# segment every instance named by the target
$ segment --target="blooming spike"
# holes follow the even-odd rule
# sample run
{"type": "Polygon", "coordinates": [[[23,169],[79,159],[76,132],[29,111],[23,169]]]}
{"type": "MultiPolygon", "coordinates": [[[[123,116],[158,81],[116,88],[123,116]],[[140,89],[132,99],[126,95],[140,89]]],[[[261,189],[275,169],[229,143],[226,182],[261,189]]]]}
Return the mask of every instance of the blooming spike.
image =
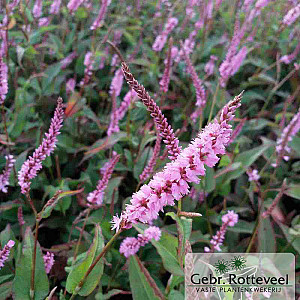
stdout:
{"type": "Polygon", "coordinates": [[[2,105],[3,104],[6,97],[6,95],[8,92],[8,76],[7,72],[8,72],[7,66],[4,62],[2,57],[0,57],[0,105],[2,105]]]}
{"type": "Polygon", "coordinates": [[[107,186],[109,180],[112,174],[114,168],[120,157],[120,155],[114,155],[107,166],[105,171],[101,180],[99,180],[97,186],[96,190],[95,190],[88,195],[87,200],[90,204],[90,205],[95,206],[93,205],[99,206],[102,204],[103,200],[104,192],[107,186]]]}
{"type": "Polygon", "coordinates": [[[10,252],[11,248],[15,245],[15,242],[13,240],[9,240],[8,242],[0,252],[0,269],[4,266],[4,262],[8,259],[10,252]]]}
{"type": "Polygon", "coordinates": [[[48,274],[49,274],[54,263],[54,254],[51,252],[47,252],[43,257],[45,267],[47,275],[48,274]]]}
{"type": "Polygon", "coordinates": [[[57,106],[55,111],[54,116],[51,121],[49,132],[45,134],[45,138],[43,140],[41,144],[35,151],[32,156],[27,159],[22,166],[20,171],[18,173],[18,182],[21,187],[21,193],[25,194],[29,192],[31,183],[30,180],[36,177],[38,171],[42,169],[42,161],[53,152],[55,147],[56,147],[57,137],[60,133],[60,128],[62,127],[64,111],[63,108],[63,100],[59,97],[57,101],[57,106]]]}
{"type": "Polygon", "coordinates": [[[10,174],[15,162],[16,161],[12,155],[7,155],[9,156],[5,156],[6,160],[6,165],[5,169],[1,175],[0,176],[0,189],[3,193],[7,193],[7,187],[9,183],[9,178],[10,174]]]}
{"type": "Polygon", "coordinates": [[[130,71],[129,68],[125,62],[122,62],[122,70],[125,78],[130,87],[137,93],[137,95],[142,101],[147,108],[153,118],[162,138],[164,138],[164,141],[167,146],[169,154],[170,154],[169,158],[174,159],[178,156],[181,150],[181,147],[179,147],[179,140],[175,136],[173,130],[162,113],[160,109],[155,102],[146,91],[143,85],[139,84],[137,80],[133,76],[130,71]]]}

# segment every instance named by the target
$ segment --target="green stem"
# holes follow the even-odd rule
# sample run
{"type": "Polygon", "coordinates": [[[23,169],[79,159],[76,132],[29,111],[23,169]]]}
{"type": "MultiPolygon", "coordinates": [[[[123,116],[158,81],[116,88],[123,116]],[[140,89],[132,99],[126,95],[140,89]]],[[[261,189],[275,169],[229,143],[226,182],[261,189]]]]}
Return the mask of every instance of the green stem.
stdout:
{"type": "Polygon", "coordinates": [[[31,299],[33,300],[34,298],[35,281],[35,277],[36,259],[36,252],[37,248],[38,232],[39,224],[40,220],[38,219],[36,219],[35,234],[34,242],[34,246],[32,260],[32,264],[31,279],[30,296],[31,299]]]}
{"type": "Polygon", "coordinates": [[[89,268],[85,274],[83,278],[79,283],[75,289],[70,299],[71,300],[73,300],[78,293],[82,287],[86,279],[100,260],[105,254],[112,244],[122,231],[122,229],[119,230],[119,231],[115,233],[115,234],[109,241],[102,250],[100,254],[98,255],[93,263],[89,268]]]}
{"type": "Polygon", "coordinates": [[[219,86],[219,81],[216,88],[216,90],[213,97],[213,101],[210,112],[208,122],[206,123],[210,123],[212,116],[214,107],[215,107],[217,95],[219,90],[220,84],[219,86]]]}

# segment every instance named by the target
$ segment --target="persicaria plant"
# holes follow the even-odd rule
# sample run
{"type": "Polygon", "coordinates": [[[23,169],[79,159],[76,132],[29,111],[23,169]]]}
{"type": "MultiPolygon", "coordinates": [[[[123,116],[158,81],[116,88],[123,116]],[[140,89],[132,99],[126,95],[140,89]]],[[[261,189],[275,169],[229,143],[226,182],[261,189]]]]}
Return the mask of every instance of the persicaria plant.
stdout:
{"type": "MultiPolygon", "coordinates": [[[[105,299],[197,299],[198,295],[184,295],[185,269],[194,270],[185,260],[186,253],[277,253],[290,252],[299,255],[299,221],[298,202],[300,198],[299,163],[300,152],[299,67],[299,4],[295,1],[212,1],[90,1],[76,0],[32,1],[6,0],[0,7],[0,101],[1,110],[0,141],[0,299],[32,300],[105,299]]],[[[247,293],[247,300],[258,296],[247,293]]],[[[261,273],[270,272],[262,267],[261,273]]]]}

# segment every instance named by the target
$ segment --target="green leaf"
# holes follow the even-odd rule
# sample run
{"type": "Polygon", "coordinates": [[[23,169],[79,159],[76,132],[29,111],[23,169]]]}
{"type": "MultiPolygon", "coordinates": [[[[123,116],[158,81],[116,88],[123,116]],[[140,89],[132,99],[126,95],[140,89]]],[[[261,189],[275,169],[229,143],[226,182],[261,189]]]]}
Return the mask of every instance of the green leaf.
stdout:
{"type": "MultiPolygon", "coordinates": [[[[177,257],[178,239],[174,236],[170,234],[163,231],[161,237],[159,241],[156,241],[153,239],[150,241],[157,250],[162,259],[163,263],[164,266],[167,271],[175,275],[179,275],[182,276],[183,272],[179,264],[177,257]]],[[[134,225],[134,226],[138,232],[143,233],[144,231],[147,227],[146,226],[141,224],[134,225]]]]}
{"type": "Polygon", "coordinates": [[[235,162],[241,162],[243,167],[248,167],[254,163],[269,147],[269,145],[263,145],[265,146],[260,146],[247,151],[241,153],[236,157],[235,162]]]}
{"type": "MultiPolygon", "coordinates": [[[[99,283],[103,273],[104,265],[103,261],[101,258],[100,260],[93,269],[86,279],[82,287],[79,292],[79,295],[84,296],[86,296],[93,292],[93,291],[99,283]]],[[[94,243],[97,243],[95,257],[93,261],[93,264],[96,258],[101,252],[104,246],[104,240],[100,226],[97,223],[96,227],[96,231],[95,234],[96,242],[94,243]]]]}
{"type": "Polygon", "coordinates": [[[215,173],[214,169],[209,167],[205,166],[206,170],[205,181],[205,186],[204,188],[207,193],[208,193],[212,192],[215,188],[216,184],[216,179],[214,178],[215,174],[215,173]]]}
{"type": "MultiPolygon", "coordinates": [[[[30,290],[31,280],[32,260],[34,244],[34,239],[30,227],[27,227],[25,234],[22,251],[18,259],[16,264],[16,268],[15,277],[13,283],[13,292],[15,300],[30,300],[30,290]]],[[[37,243],[36,260],[35,278],[34,283],[35,288],[34,299],[39,300],[45,299],[48,294],[49,288],[49,284],[39,243],[37,243]]]]}
{"type": "Polygon", "coordinates": [[[155,282],[147,270],[139,259],[136,255],[130,257],[129,264],[129,277],[132,294],[134,300],[138,300],[142,299],[145,300],[150,299],[148,300],[157,299],[165,299],[162,293],[157,286],[155,282]]]}
{"type": "Polygon", "coordinates": [[[300,184],[290,184],[287,188],[284,193],[289,196],[297,199],[300,199],[300,184]]]}
{"type": "MultiPolygon", "coordinates": [[[[85,258],[76,263],[75,264],[67,278],[66,287],[68,292],[73,294],[80,281],[84,278],[84,276],[91,265],[94,261],[97,256],[101,251],[104,245],[104,243],[100,227],[97,223],[95,230],[95,235],[92,244],[89,249],[86,253],[85,258]]],[[[103,271],[103,260],[100,260],[94,268],[86,279],[85,282],[79,292],[80,295],[85,296],[90,294],[95,288],[98,284],[101,278],[103,271]]]]}
{"type": "Polygon", "coordinates": [[[276,251],[276,243],[275,234],[269,217],[264,219],[262,218],[260,221],[258,232],[258,252],[269,253],[275,253],[276,251]]]}

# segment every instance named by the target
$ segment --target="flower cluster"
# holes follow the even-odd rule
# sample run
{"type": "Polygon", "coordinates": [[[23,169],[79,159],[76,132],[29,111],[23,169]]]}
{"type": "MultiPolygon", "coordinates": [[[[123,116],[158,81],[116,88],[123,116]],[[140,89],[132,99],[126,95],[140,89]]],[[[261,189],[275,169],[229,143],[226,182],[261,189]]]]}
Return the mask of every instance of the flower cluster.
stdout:
{"type": "Polygon", "coordinates": [[[81,85],[83,86],[88,84],[90,80],[92,75],[92,71],[94,62],[94,60],[92,52],[90,52],[90,51],[86,53],[84,61],[85,70],[84,71],[84,77],[80,84],[81,85]]]}
{"type": "Polygon", "coordinates": [[[30,180],[34,178],[39,170],[42,169],[42,161],[53,152],[55,147],[56,147],[57,137],[60,133],[60,128],[62,127],[64,111],[62,98],[58,98],[57,102],[57,106],[55,111],[54,116],[51,121],[49,132],[44,135],[46,136],[43,140],[41,144],[35,151],[32,156],[27,159],[22,166],[18,174],[18,182],[21,187],[21,191],[24,195],[29,192],[31,183],[30,180]]]}
{"type": "Polygon", "coordinates": [[[173,17],[171,18],[169,18],[165,26],[164,30],[161,34],[157,36],[152,47],[153,50],[158,52],[162,50],[167,40],[168,36],[171,32],[177,25],[178,23],[178,19],[173,17]]]}
{"type": "Polygon", "coordinates": [[[47,252],[43,257],[45,267],[47,275],[48,274],[49,274],[54,263],[54,254],[51,252],[47,252]]]}
{"type": "Polygon", "coordinates": [[[121,243],[119,251],[127,258],[132,255],[134,255],[138,252],[139,248],[145,246],[152,239],[156,240],[157,241],[159,240],[161,236],[161,232],[159,228],[154,226],[151,226],[144,231],[144,234],[138,234],[138,238],[130,237],[128,237],[121,243]]]}
{"type": "Polygon", "coordinates": [[[97,17],[90,28],[92,30],[94,30],[100,27],[105,16],[107,9],[111,2],[111,0],[102,0],[102,4],[97,17]]]}
{"type": "Polygon", "coordinates": [[[223,215],[222,218],[222,225],[220,229],[212,238],[210,242],[212,246],[210,247],[212,248],[206,247],[205,246],[204,251],[207,252],[214,252],[214,250],[221,251],[221,249],[220,247],[223,243],[228,226],[233,227],[238,221],[238,214],[237,214],[233,211],[228,211],[227,214],[223,215]]]}
{"type": "Polygon", "coordinates": [[[0,189],[3,193],[7,193],[7,187],[9,183],[9,178],[10,174],[15,162],[16,161],[12,155],[8,155],[4,157],[6,158],[6,165],[5,169],[1,175],[0,173],[0,189]]]}
{"type": "Polygon", "coordinates": [[[123,76],[122,71],[123,70],[119,69],[115,72],[115,74],[112,80],[110,88],[110,95],[115,94],[115,97],[118,97],[120,95],[123,83],[123,76]]]}
{"type": "Polygon", "coordinates": [[[161,143],[161,138],[158,134],[152,156],[147,165],[144,169],[142,173],[139,177],[140,177],[141,182],[145,181],[152,173],[154,169],[157,159],[160,153],[161,143]]]}
{"type": "Polygon", "coordinates": [[[5,261],[8,259],[10,252],[11,248],[15,245],[15,242],[13,240],[9,240],[8,242],[0,252],[0,270],[4,265],[5,261]]]}
{"type": "Polygon", "coordinates": [[[189,183],[193,182],[197,184],[201,181],[198,176],[205,176],[205,165],[209,167],[214,167],[220,158],[216,155],[225,154],[225,147],[229,142],[232,131],[231,126],[227,123],[233,118],[235,110],[240,106],[241,95],[236,97],[224,107],[220,115],[219,121],[215,120],[206,126],[205,128],[191,144],[180,153],[176,159],[166,165],[162,172],[157,173],[147,185],[143,185],[139,191],[133,195],[129,205],[128,204],[123,215],[119,218],[114,216],[113,223],[113,229],[126,228],[130,228],[132,223],[142,222],[143,223],[148,223],[157,218],[159,211],[163,211],[164,206],[169,205],[174,206],[174,200],[178,200],[189,193],[189,183]]]}
{"type": "Polygon", "coordinates": [[[300,51],[300,42],[299,42],[296,47],[294,51],[291,54],[282,56],[280,59],[280,61],[286,64],[288,64],[292,62],[298,55],[300,51]]]}
{"type": "Polygon", "coordinates": [[[143,85],[139,84],[137,80],[133,76],[130,71],[129,68],[125,62],[122,62],[122,70],[125,78],[130,87],[135,91],[137,95],[142,101],[147,108],[151,115],[154,119],[157,129],[160,133],[161,137],[164,138],[164,142],[167,146],[168,151],[170,155],[169,156],[170,159],[175,159],[179,154],[181,150],[181,147],[179,147],[179,140],[175,136],[173,130],[162,113],[160,109],[155,102],[146,91],[143,85]]]}
{"type": "Polygon", "coordinates": [[[42,0],[36,0],[35,4],[33,8],[33,12],[32,10],[33,15],[35,18],[39,18],[42,14],[42,0]]]}
{"type": "Polygon", "coordinates": [[[299,131],[300,127],[300,108],[297,113],[298,114],[295,114],[291,121],[284,129],[282,133],[280,138],[277,140],[277,144],[276,148],[277,156],[276,164],[273,164],[274,167],[278,165],[278,164],[281,159],[282,158],[287,161],[289,160],[289,156],[285,154],[290,152],[291,150],[288,144],[292,139],[295,134],[299,131]]]}
{"type": "Polygon", "coordinates": [[[107,165],[103,175],[102,179],[98,181],[97,188],[92,192],[88,194],[87,201],[88,201],[90,206],[99,206],[103,203],[104,192],[107,186],[109,180],[112,174],[114,168],[120,157],[120,155],[114,155],[107,165]]]}
{"type": "Polygon", "coordinates": [[[61,0],[53,0],[53,1],[50,7],[49,12],[51,14],[57,15],[59,12],[61,4],[61,0]]]}
{"type": "Polygon", "coordinates": [[[205,66],[205,68],[204,68],[207,75],[207,76],[211,76],[213,74],[215,66],[215,62],[216,62],[218,58],[216,56],[212,55],[211,54],[210,59],[205,66]]]}
{"type": "Polygon", "coordinates": [[[123,100],[120,105],[118,109],[117,110],[117,114],[118,120],[121,120],[125,115],[131,103],[132,103],[137,99],[137,95],[135,91],[131,89],[131,90],[127,92],[123,99],[123,100]]]}
{"type": "Polygon", "coordinates": [[[254,170],[247,170],[248,179],[250,182],[253,181],[258,181],[260,179],[260,175],[258,174],[258,170],[256,169],[252,169],[254,170]]]}
{"type": "Polygon", "coordinates": [[[67,3],[67,7],[70,13],[73,14],[79,7],[84,1],[85,0],[70,0],[68,4],[67,3]]]}
{"type": "Polygon", "coordinates": [[[294,7],[288,11],[288,12],[284,17],[282,23],[287,26],[289,26],[293,24],[300,15],[300,3],[294,7]]]}
{"type": "Polygon", "coordinates": [[[8,92],[8,73],[7,75],[8,70],[7,66],[4,62],[2,57],[0,57],[0,105],[2,105],[3,104],[6,97],[6,95],[8,92]]]}

